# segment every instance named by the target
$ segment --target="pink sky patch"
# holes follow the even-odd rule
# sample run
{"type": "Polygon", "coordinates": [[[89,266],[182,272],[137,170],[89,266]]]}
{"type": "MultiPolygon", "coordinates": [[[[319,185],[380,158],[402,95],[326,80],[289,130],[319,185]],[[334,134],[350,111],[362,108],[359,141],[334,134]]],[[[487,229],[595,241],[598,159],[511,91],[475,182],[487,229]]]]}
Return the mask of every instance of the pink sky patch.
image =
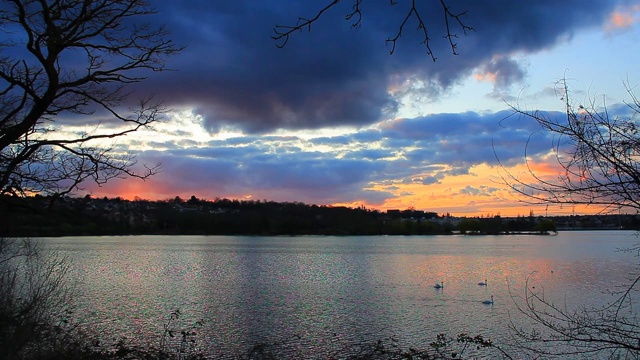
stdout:
{"type": "Polygon", "coordinates": [[[638,21],[637,15],[640,10],[640,3],[632,6],[621,8],[615,11],[611,14],[608,22],[605,27],[607,31],[613,31],[630,28],[634,24],[638,21]]]}

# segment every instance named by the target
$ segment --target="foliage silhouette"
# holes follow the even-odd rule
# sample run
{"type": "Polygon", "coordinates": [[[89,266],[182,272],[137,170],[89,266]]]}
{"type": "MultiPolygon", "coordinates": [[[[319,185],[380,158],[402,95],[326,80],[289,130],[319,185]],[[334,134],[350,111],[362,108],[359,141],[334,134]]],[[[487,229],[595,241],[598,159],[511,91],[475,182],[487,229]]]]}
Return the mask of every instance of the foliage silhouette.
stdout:
{"type": "MultiPolygon", "coordinates": [[[[514,107],[515,114],[536,121],[544,131],[549,132],[554,136],[553,145],[558,172],[556,177],[546,177],[535,170],[532,160],[525,154],[529,173],[516,175],[504,170],[501,178],[524,202],[542,204],[581,205],[598,206],[605,213],[631,209],[637,212],[640,208],[640,141],[638,118],[640,103],[628,86],[627,90],[633,101],[627,104],[626,114],[617,116],[610,113],[604,104],[600,104],[593,100],[587,105],[573,103],[566,78],[559,81],[559,93],[565,107],[566,117],[551,117],[539,111],[529,111],[514,107]]],[[[523,329],[511,324],[520,348],[542,357],[559,357],[640,358],[640,324],[636,309],[637,301],[634,296],[638,290],[639,274],[629,274],[630,282],[618,285],[619,290],[611,295],[618,295],[609,305],[598,307],[589,307],[572,304],[556,304],[546,296],[543,287],[534,287],[527,281],[521,303],[514,297],[521,313],[528,317],[536,326],[531,329],[523,329]]],[[[625,251],[639,251],[640,246],[625,251]]],[[[540,223],[541,229],[551,225],[540,223]]]]}
{"type": "Polygon", "coordinates": [[[144,80],[144,72],[164,71],[164,58],[181,50],[168,38],[169,32],[163,27],[144,22],[145,17],[154,13],[145,0],[87,1],[81,0],[53,1],[13,0],[4,2],[0,9],[0,33],[6,35],[0,46],[0,194],[24,195],[36,193],[50,195],[52,200],[76,190],[84,180],[102,184],[114,178],[131,177],[144,179],[160,171],[158,165],[135,169],[136,158],[127,152],[118,151],[110,142],[114,139],[147,127],[159,119],[165,110],[160,103],[144,98],[135,109],[127,110],[127,86],[144,80]],[[90,132],[72,130],[72,125],[95,128],[90,132]],[[116,126],[100,126],[106,120],[113,121],[116,126]],[[93,123],[85,123],[93,115],[93,123]]]}

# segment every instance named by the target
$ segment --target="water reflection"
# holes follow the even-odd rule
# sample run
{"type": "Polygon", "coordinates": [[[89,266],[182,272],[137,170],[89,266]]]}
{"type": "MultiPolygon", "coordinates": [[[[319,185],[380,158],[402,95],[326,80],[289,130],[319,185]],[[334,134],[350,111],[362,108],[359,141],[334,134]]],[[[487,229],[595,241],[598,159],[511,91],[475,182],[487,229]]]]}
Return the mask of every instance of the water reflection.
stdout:
{"type": "Polygon", "coordinates": [[[172,310],[180,309],[183,314],[181,326],[187,327],[200,319],[204,320],[200,338],[204,347],[215,354],[235,354],[257,343],[286,343],[292,354],[326,354],[351,344],[393,336],[405,345],[422,346],[433,341],[437,333],[459,333],[482,334],[495,340],[506,339],[509,319],[519,320],[512,298],[521,299],[526,281],[545,293],[548,298],[574,305],[601,306],[612,298],[607,293],[636,273],[635,258],[615,250],[633,245],[636,239],[631,232],[574,232],[556,236],[490,237],[439,236],[427,237],[167,237],[159,236],[67,238],[41,239],[48,245],[69,256],[73,267],[72,276],[78,285],[79,318],[84,321],[87,329],[132,339],[159,342],[163,323],[172,310]],[[493,295],[495,300],[494,306],[481,304],[493,295]],[[442,280],[444,289],[434,289],[433,285],[442,280]],[[488,286],[477,286],[486,279],[488,286]]]}

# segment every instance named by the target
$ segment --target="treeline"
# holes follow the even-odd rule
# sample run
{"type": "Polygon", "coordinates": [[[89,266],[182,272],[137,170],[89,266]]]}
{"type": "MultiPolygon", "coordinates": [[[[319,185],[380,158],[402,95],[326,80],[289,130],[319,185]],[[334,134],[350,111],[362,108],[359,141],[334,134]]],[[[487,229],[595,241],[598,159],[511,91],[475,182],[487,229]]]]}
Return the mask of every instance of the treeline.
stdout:
{"type": "MultiPolygon", "coordinates": [[[[111,199],[73,198],[64,198],[50,206],[45,197],[33,198],[11,199],[11,205],[7,201],[0,203],[3,218],[7,220],[0,231],[6,235],[19,236],[115,235],[138,234],[196,234],[219,235],[364,235],[387,234],[446,234],[453,230],[452,226],[436,224],[425,219],[439,217],[434,213],[422,213],[424,219],[412,221],[402,217],[392,218],[378,211],[369,209],[312,205],[296,202],[281,202],[225,199],[203,200],[193,197],[187,201],[179,198],[161,201],[111,199]]],[[[402,213],[414,215],[414,211],[402,213]]]]}
{"type": "Polygon", "coordinates": [[[530,217],[521,217],[504,219],[500,217],[476,218],[465,218],[460,220],[457,225],[458,232],[471,235],[494,235],[505,234],[528,233],[536,233],[547,234],[557,231],[556,221],[545,218],[537,218],[532,216],[530,217]]]}
{"type": "Polygon", "coordinates": [[[38,196],[23,198],[2,198],[0,202],[0,215],[3,220],[0,230],[0,236],[62,236],[85,235],[189,234],[216,235],[429,235],[458,233],[473,234],[497,234],[527,232],[551,232],[556,230],[556,223],[551,219],[533,216],[512,218],[491,217],[483,218],[457,218],[411,209],[399,211],[382,212],[361,207],[357,208],[311,205],[298,202],[282,202],[226,199],[204,200],[193,197],[187,200],[179,198],[161,201],[153,201],[138,199],[131,201],[115,198],[62,198],[52,203],[49,198],[38,196]]]}

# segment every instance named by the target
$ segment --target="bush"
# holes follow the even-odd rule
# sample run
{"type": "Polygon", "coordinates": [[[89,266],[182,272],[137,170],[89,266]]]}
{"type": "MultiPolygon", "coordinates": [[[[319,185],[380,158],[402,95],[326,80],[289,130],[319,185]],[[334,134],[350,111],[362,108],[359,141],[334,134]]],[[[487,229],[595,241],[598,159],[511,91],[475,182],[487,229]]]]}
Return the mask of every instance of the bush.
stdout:
{"type": "Polygon", "coordinates": [[[71,312],[68,303],[70,296],[70,289],[64,281],[68,270],[66,259],[53,252],[44,252],[41,245],[29,239],[21,239],[0,237],[0,353],[7,358],[28,358],[41,357],[43,353],[59,346],[65,339],[68,317],[71,312]]]}

